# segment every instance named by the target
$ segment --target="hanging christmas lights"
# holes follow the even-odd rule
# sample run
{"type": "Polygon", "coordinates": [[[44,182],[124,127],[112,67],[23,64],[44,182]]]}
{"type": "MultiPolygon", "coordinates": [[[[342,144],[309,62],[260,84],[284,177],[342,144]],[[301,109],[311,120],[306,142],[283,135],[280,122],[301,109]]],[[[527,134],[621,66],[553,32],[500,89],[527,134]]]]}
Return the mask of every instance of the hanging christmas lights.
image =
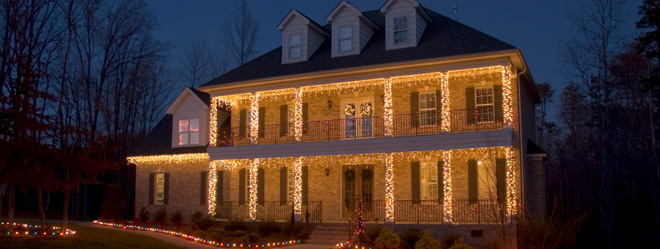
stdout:
{"type": "Polygon", "coordinates": [[[441,128],[443,132],[450,132],[451,130],[450,124],[451,124],[450,94],[449,91],[448,74],[445,74],[441,79],[441,92],[442,96],[440,96],[441,100],[441,128]]]}
{"type": "Polygon", "coordinates": [[[384,102],[384,121],[385,125],[384,128],[385,136],[391,136],[393,135],[392,130],[393,119],[392,100],[392,84],[390,80],[388,79],[385,84],[385,90],[383,98],[384,102]]]}
{"type": "Polygon", "coordinates": [[[503,66],[501,68],[502,79],[503,101],[502,105],[503,109],[503,117],[506,125],[513,128],[514,126],[513,120],[514,114],[513,110],[512,87],[513,81],[512,83],[510,77],[511,71],[511,67],[503,66]]]}
{"type": "Polygon", "coordinates": [[[297,157],[293,169],[293,173],[294,177],[293,182],[294,187],[293,196],[294,213],[296,220],[300,220],[302,216],[302,161],[302,157],[297,157]]]}
{"type": "Polygon", "coordinates": [[[250,99],[251,103],[250,114],[250,136],[251,144],[257,144],[258,142],[259,130],[259,104],[260,94],[258,91],[256,94],[252,95],[250,99]]]}
{"type": "Polygon", "coordinates": [[[256,219],[258,188],[257,190],[258,184],[258,178],[259,158],[253,160],[248,171],[249,179],[249,197],[248,195],[249,200],[248,213],[250,222],[256,219]]]}
{"type": "Polygon", "coordinates": [[[506,191],[507,201],[507,212],[511,219],[517,214],[518,202],[516,194],[516,187],[515,160],[515,154],[513,146],[511,146],[506,148],[506,168],[507,166],[506,175],[506,183],[507,187],[506,191]]]}
{"type": "Polygon", "coordinates": [[[217,172],[212,165],[211,163],[209,169],[208,190],[207,202],[208,206],[208,213],[213,216],[216,214],[216,202],[215,198],[217,195],[216,191],[217,187],[217,172]]]}
{"type": "Polygon", "coordinates": [[[303,119],[302,115],[303,113],[303,101],[302,97],[303,93],[301,88],[296,91],[295,100],[294,129],[294,133],[295,141],[300,142],[302,141],[303,119]]]}
{"type": "Polygon", "coordinates": [[[444,197],[443,202],[443,206],[445,217],[444,222],[449,223],[453,223],[453,193],[451,165],[452,151],[443,151],[443,158],[444,161],[443,166],[443,187],[444,185],[443,191],[444,197]]]}
{"type": "Polygon", "coordinates": [[[394,213],[395,209],[394,188],[394,167],[392,158],[392,154],[388,154],[386,158],[385,169],[385,202],[386,206],[385,213],[385,218],[386,218],[385,222],[389,223],[393,223],[395,220],[394,213]]]}
{"type": "Polygon", "coordinates": [[[209,128],[209,146],[216,146],[217,140],[217,134],[218,130],[217,123],[217,117],[218,99],[214,97],[214,98],[211,99],[210,107],[209,128]]]}
{"type": "Polygon", "coordinates": [[[210,159],[207,153],[190,153],[188,154],[160,155],[148,156],[141,156],[127,157],[127,161],[134,164],[138,165],[151,164],[184,164],[202,162],[206,162],[210,159]]]}

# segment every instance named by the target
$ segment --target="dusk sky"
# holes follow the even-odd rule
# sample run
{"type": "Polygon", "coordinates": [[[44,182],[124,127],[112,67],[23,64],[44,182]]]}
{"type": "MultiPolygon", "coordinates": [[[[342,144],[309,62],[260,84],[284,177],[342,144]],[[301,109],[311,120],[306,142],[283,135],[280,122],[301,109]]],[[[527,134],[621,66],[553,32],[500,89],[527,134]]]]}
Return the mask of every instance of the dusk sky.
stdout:
{"type": "MultiPolygon", "coordinates": [[[[455,17],[453,6],[458,6],[458,20],[463,23],[521,49],[524,57],[536,82],[550,82],[555,89],[555,105],[557,105],[559,93],[570,79],[563,71],[561,64],[564,44],[575,35],[575,29],[571,22],[571,15],[578,14],[581,8],[579,1],[573,0],[541,1],[506,0],[500,1],[419,0],[421,5],[451,18],[455,17]]],[[[193,37],[206,41],[208,46],[220,46],[222,26],[237,4],[239,0],[197,0],[191,1],[169,0],[147,0],[149,7],[158,20],[159,26],[155,34],[156,38],[171,43],[170,60],[174,70],[180,68],[180,60],[193,37]]],[[[259,24],[260,39],[258,43],[258,55],[262,54],[281,46],[281,33],[276,27],[290,9],[294,8],[320,24],[326,24],[326,17],[340,0],[248,0],[259,24]]],[[[621,33],[634,38],[639,32],[634,26],[639,17],[636,12],[643,1],[637,0],[627,2],[623,10],[621,33]]],[[[353,0],[349,2],[362,11],[378,10],[386,0],[353,0]]]]}

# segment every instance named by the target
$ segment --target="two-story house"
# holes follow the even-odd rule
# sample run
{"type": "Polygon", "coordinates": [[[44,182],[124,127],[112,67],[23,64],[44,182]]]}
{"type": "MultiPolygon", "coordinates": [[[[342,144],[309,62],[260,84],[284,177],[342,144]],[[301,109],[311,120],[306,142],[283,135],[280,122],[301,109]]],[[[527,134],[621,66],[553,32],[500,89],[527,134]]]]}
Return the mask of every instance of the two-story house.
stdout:
{"type": "Polygon", "coordinates": [[[295,219],[312,222],[345,222],[360,213],[364,221],[394,224],[421,223],[462,225],[507,221],[524,211],[544,214],[545,204],[542,160],[543,152],[535,144],[534,105],[539,102],[533,79],[519,49],[421,6],[414,0],[387,0],[379,10],[363,12],[343,0],[327,16],[323,27],[296,10],[291,10],[277,26],[283,36],[281,46],[195,89],[186,88],[167,109],[167,114],[129,159],[137,165],[135,209],[146,207],[152,211],[164,206],[173,211],[180,209],[187,214],[202,210],[221,219],[230,218],[288,220],[293,211],[295,219]]]}

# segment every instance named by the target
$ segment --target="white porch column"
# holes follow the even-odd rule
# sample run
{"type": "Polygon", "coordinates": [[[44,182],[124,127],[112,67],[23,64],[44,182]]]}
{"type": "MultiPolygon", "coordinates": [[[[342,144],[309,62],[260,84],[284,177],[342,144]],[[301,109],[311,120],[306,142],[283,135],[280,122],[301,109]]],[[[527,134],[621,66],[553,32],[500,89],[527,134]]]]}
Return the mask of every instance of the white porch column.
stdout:
{"type": "Polygon", "coordinates": [[[259,159],[257,158],[252,161],[248,170],[249,178],[249,204],[248,209],[249,217],[249,221],[255,221],[256,217],[257,207],[258,175],[259,159]]]}
{"type": "Polygon", "coordinates": [[[393,117],[392,102],[392,84],[390,80],[389,79],[385,81],[384,100],[384,124],[385,122],[384,132],[386,137],[390,137],[393,135],[392,132],[393,117]]]}
{"type": "Polygon", "coordinates": [[[388,154],[386,159],[385,172],[385,202],[386,206],[385,215],[385,223],[390,224],[394,223],[395,219],[394,212],[395,205],[394,192],[394,175],[393,168],[392,155],[388,154]]]}
{"type": "Polygon", "coordinates": [[[299,142],[302,141],[303,118],[303,104],[302,95],[303,93],[302,88],[300,88],[296,90],[295,102],[295,109],[294,118],[295,116],[294,125],[294,133],[295,141],[299,142]]]}
{"type": "Polygon", "coordinates": [[[209,146],[212,147],[216,146],[217,140],[217,116],[218,100],[215,96],[211,101],[210,105],[209,130],[209,146]]]}
{"type": "Polygon", "coordinates": [[[503,96],[503,101],[502,105],[503,111],[503,116],[505,123],[505,127],[509,127],[513,128],[514,124],[513,102],[512,89],[514,83],[511,79],[511,66],[502,66],[502,84],[503,88],[502,92],[503,96]]]}
{"type": "Polygon", "coordinates": [[[442,102],[441,111],[441,126],[442,132],[451,132],[451,126],[450,128],[451,121],[450,98],[448,78],[449,79],[448,73],[441,76],[441,104],[442,102]]]}
{"type": "Polygon", "coordinates": [[[508,216],[508,222],[514,222],[514,217],[518,212],[518,201],[516,195],[516,186],[515,163],[515,152],[513,146],[511,146],[506,148],[506,186],[507,208],[506,212],[508,216]]]}
{"type": "Polygon", "coordinates": [[[251,144],[257,144],[258,140],[259,130],[259,94],[258,92],[250,96],[251,105],[250,114],[251,121],[250,124],[250,136],[251,144]]]}
{"type": "Polygon", "coordinates": [[[216,169],[214,161],[211,161],[209,164],[208,195],[207,199],[208,207],[208,214],[212,215],[213,217],[216,213],[216,188],[217,182],[216,169]]]}
{"type": "Polygon", "coordinates": [[[294,215],[295,221],[301,221],[302,215],[302,157],[297,157],[294,163],[293,171],[294,175],[293,184],[294,184],[293,201],[294,215]]]}
{"type": "Polygon", "coordinates": [[[443,202],[444,222],[450,224],[453,222],[453,199],[452,188],[451,159],[452,155],[451,151],[443,151],[443,158],[444,161],[443,166],[443,176],[442,177],[444,189],[443,187],[444,197],[443,202]]]}

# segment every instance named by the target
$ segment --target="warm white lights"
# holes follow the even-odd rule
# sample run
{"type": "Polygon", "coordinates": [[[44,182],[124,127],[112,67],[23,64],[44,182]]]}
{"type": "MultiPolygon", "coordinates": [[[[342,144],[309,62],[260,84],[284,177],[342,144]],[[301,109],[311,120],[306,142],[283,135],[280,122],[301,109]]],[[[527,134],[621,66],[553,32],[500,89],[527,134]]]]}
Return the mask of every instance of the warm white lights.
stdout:
{"type": "Polygon", "coordinates": [[[217,144],[217,133],[218,129],[217,124],[217,117],[218,99],[214,97],[214,98],[211,99],[210,107],[209,130],[209,146],[216,146],[217,144]]]}
{"type": "Polygon", "coordinates": [[[385,167],[385,203],[386,207],[385,212],[385,218],[386,218],[385,222],[389,223],[394,221],[394,208],[395,203],[394,198],[394,169],[393,171],[394,166],[392,161],[392,155],[388,154],[386,158],[385,167]]]}
{"type": "Polygon", "coordinates": [[[385,124],[384,129],[385,136],[393,136],[392,126],[393,122],[392,97],[392,85],[391,81],[388,80],[385,84],[385,89],[383,98],[384,102],[384,120],[385,124]]]}
{"type": "Polygon", "coordinates": [[[506,148],[506,183],[507,187],[506,190],[507,212],[511,219],[518,213],[518,202],[516,194],[516,185],[515,162],[515,154],[513,146],[506,148]]]}
{"type": "Polygon", "coordinates": [[[257,144],[258,140],[259,130],[259,99],[260,93],[251,96],[250,101],[251,101],[250,116],[250,139],[252,144],[257,144]]]}
{"type": "Polygon", "coordinates": [[[190,153],[188,154],[160,155],[150,156],[141,156],[127,157],[127,161],[136,165],[143,164],[181,164],[201,162],[206,162],[210,159],[207,153],[190,153]]]}
{"type": "Polygon", "coordinates": [[[295,160],[293,168],[293,173],[294,177],[293,182],[294,186],[293,197],[293,202],[295,219],[298,221],[301,219],[302,211],[302,158],[300,157],[295,160]]]}
{"type": "Polygon", "coordinates": [[[217,171],[210,163],[210,167],[208,183],[208,193],[207,199],[208,209],[208,213],[211,215],[215,215],[216,211],[216,198],[217,194],[216,192],[217,186],[216,188],[217,182],[217,171]]]}
{"type": "Polygon", "coordinates": [[[444,192],[443,206],[445,217],[444,222],[449,223],[453,223],[453,204],[452,206],[453,199],[452,174],[451,169],[451,165],[452,151],[443,151],[443,161],[444,159],[443,168],[443,194],[444,192]]]}
{"type": "Polygon", "coordinates": [[[440,89],[441,87],[441,92],[442,96],[440,96],[441,100],[441,127],[443,132],[450,132],[451,130],[450,123],[451,125],[451,116],[449,92],[449,83],[446,74],[442,79],[440,89]]]}
{"type": "Polygon", "coordinates": [[[299,141],[298,142],[302,141],[303,118],[302,116],[303,112],[302,89],[298,89],[296,90],[295,101],[295,113],[294,118],[295,116],[294,125],[294,131],[295,141],[299,141]]]}
{"type": "Polygon", "coordinates": [[[249,220],[253,221],[256,219],[257,205],[258,178],[259,158],[253,160],[248,171],[249,179],[249,195],[248,197],[249,201],[248,212],[249,216],[249,220]]]}
{"type": "Polygon", "coordinates": [[[513,111],[512,88],[513,83],[510,78],[511,68],[503,66],[501,68],[503,92],[503,116],[504,120],[509,127],[514,127],[513,119],[514,115],[513,111]]]}

